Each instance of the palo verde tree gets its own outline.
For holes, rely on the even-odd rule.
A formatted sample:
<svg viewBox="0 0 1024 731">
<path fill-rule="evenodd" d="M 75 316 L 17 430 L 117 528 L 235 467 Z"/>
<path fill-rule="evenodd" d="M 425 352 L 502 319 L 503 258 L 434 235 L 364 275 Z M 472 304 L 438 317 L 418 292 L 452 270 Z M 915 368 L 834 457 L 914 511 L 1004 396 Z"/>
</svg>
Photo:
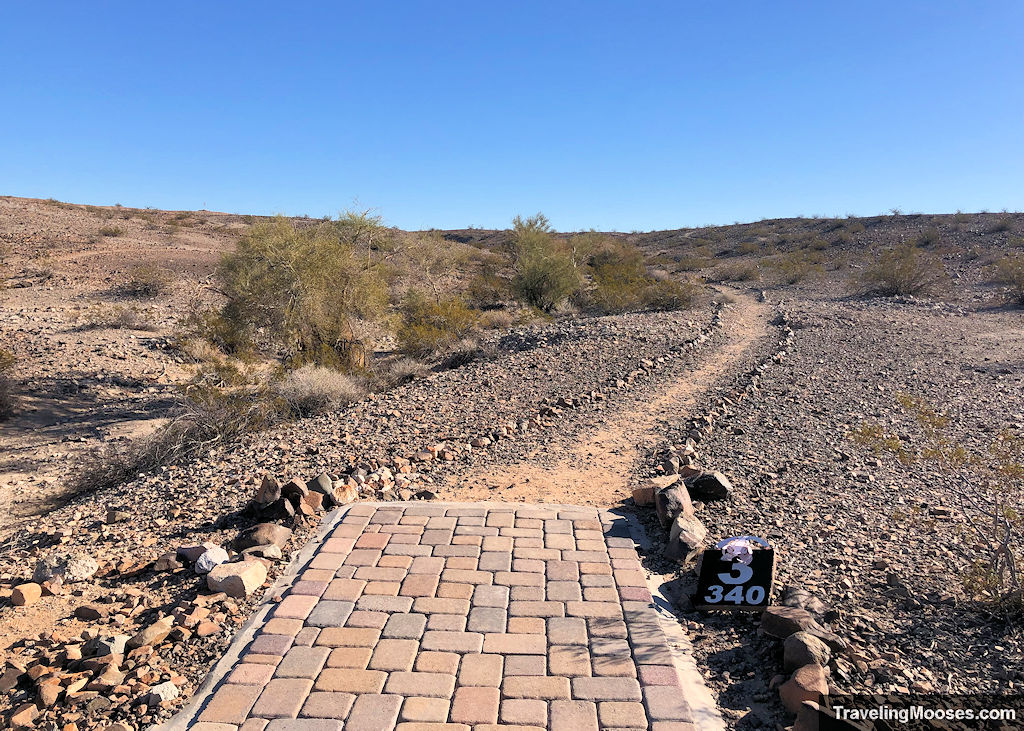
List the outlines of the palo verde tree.
<svg viewBox="0 0 1024 731">
<path fill-rule="evenodd" d="M 351 357 L 353 344 L 358 344 L 353 325 L 357 318 L 373 319 L 382 315 L 388 303 L 389 258 L 393 247 L 391 232 L 382 225 L 381 220 L 366 213 L 348 213 L 335 220 L 304 226 L 282 217 L 254 225 L 242 238 L 236 250 L 225 256 L 219 268 L 221 291 L 228 298 L 215 323 L 216 338 L 230 351 L 264 348 L 280 350 L 293 364 L 310 362 L 344 369 L 358 364 Z"/>
<path fill-rule="evenodd" d="M 550 312 L 576 292 L 580 285 L 580 278 L 571 253 L 563 243 L 557 240 L 547 218 L 542 213 L 524 219 L 520 216 L 515 217 L 508 247 L 513 267 L 512 290 L 524 302 L 545 312 Z"/>
</svg>

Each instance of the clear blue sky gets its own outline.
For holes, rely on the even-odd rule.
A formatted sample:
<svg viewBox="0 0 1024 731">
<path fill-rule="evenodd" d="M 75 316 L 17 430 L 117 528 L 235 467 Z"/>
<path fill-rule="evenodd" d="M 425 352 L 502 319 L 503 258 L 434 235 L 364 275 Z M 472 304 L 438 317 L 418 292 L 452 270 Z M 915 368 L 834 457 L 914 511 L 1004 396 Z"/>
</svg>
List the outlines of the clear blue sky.
<svg viewBox="0 0 1024 731">
<path fill-rule="evenodd" d="M 405 228 L 506 227 L 514 214 L 544 211 L 558 229 L 643 230 L 796 215 L 875 214 L 894 207 L 923 212 L 1024 209 L 1024 2 L 985 2 L 736 2 L 552 2 L 474 0 L 470 2 L 101 2 L 10 2 L 0 12 L 0 193 L 99 204 L 320 215 L 358 204 Z"/>
</svg>

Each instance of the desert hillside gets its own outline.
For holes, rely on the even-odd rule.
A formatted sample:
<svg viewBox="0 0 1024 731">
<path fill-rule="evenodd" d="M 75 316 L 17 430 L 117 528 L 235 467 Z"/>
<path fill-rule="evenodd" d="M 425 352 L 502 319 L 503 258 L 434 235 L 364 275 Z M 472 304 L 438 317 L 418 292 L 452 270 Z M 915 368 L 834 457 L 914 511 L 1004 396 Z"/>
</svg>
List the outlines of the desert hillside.
<svg viewBox="0 0 1024 731">
<path fill-rule="evenodd" d="M 242 550 L 238 534 L 274 521 L 292 533 L 256 545 L 270 585 L 333 504 L 356 499 L 541 502 L 623 508 L 643 522 L 654 542 L 643 562 L 671 588 L 700 669 L 731 728 L 777 728 L 791 721 L 775 690 L 785 665 L 780 643 L 759 630 L 759 616 L 699 612 L 691 604 L 693 565 L 662 548 L 678 539 L 644 501 L 645 490 L 713 472 L 728 477 L 728 500 L 694 498 L 693 513 L 709 544 L 729 535 L 757 535 L 772 541 L 779 557 L 775 603 L 808 609 L 829 640 L 824 663 L 832 692 L 1020 692 L 1024 665 L 1017 578 L 991 570 L 994 548 L 1019 561 L 1020 522 L 993 533 L 983 525 L 998 489 L 998 512 L 1020 510 L 1020 441 L 1024 436 L 1024 214 L 902 214 L 866 218 L 786 219 L 675 231 L 549 234 L 553 244 L 581 269 L 579 289 L 545 310 L 479 288 L 509 276 L 511 231 L 380 231 L 395 247 L 365 246 L 389 277 L 377 313 L 356 317 L 352 340 L 366 346 L 363 391 L 312 415 L 281 418 L 144 470 L 90 483 L 98 458 L 152 435 L 182 414 L 197 374 L 222 373 L 216 387 L 230 396 L 253 383 L 234 384 L 225 364 L 277 378 L 292 366 L 274 345 L 245 358 L 196 344 L 196 315 L 225 306 L 219 263 L 263 218 L 233 214 L 115 208 L 0 197 L 0 246 L 4 247 L 0 348 L 14 358 L 7 372 L 13 412 L 0 426 L 0 658 L 8 662 L 0 714 L 37 709 L 39 727 L 144 728 L 167 719 L 191 696 L 261 598 L 262 590 L 231 596 L 208 591 L 181 550 L 209 543 Z M 409 322 L 427 305 L 409 298 L 418 285 L 468 324 L 438 348 L 423 348 Z M 114 659 L 81 666 L 91 638 L 134 637 L 168 616 L 174 628 L 140 649 L 93 654 Z M 83 580 L 51 583 L 34 574 L 39 559 L 52 554 L 86 557 L 91 566 Z M 598 265 L 612 249 L 633 267 L 629 285 L 654 293 L 638 302 Z M 302 499 L 262 501 L 268 478 L 302 481 Z M 294 218 L 288 231 L 311 231 L 324 222 Z M 20 586 L 44 587 L 26 602 Z M 946 461 L 956 446 L 972 458 Z"/>
</svg>

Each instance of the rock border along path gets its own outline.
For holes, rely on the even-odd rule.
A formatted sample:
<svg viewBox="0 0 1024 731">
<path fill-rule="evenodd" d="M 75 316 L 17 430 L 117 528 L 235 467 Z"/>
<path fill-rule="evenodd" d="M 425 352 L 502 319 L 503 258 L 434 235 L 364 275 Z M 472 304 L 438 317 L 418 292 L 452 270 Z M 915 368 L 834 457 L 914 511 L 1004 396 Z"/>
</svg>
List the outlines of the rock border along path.
<svg viewBox="0 0 1024 731">
<path fill-rule="evenodd" d="M 723 725 L 690 658 L 678 624 L 660 612 L 636 552 L 638 525 L 626 516 L 597 508 L 538 504 L 392 502 L 356 503 L 339 510 L 320 538 L 305 549 L 289 587 L 271 593 L 281 601 L 267 604 L 238 637 L 194 701 L 164 728 L 202 731 L 333 731 L 479 729 L 503 726 L 560 731 L 645 728 L 654 731 L 691 731 Z"/>
</svg>

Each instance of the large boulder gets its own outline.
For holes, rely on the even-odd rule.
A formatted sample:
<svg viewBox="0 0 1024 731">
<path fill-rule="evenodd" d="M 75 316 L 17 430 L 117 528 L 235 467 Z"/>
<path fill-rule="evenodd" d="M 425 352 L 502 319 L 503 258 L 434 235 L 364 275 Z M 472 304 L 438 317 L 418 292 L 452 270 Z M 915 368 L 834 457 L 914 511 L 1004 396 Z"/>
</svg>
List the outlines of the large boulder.
<svg viewBox="0 0 1024 731">
<path fill-rule="evenodd" d="M 207 575 L 207 584 L 212 592 L 223 592 L 234 598 L 245 598 L 261 587 L 267 577 L 267 570 L 263 563 L 256 560 L 221 564 L 213 568 Z"/>
<path fill-rule="evenodd" d="M 99 569 L 98 562 L 86 554 L 78 553 L 55 553 L 46 556 L 39 560 L 33 572 L 33 582 L 40 584 L 57 579 L 64 583 L 73 583 L 85 581 L 92 577 Z"/>
<path fill-rule="evenodd" d="M 685 483 L 692 499 L 707 502 L 730 499 L 733 489 L 731 483 L 726 476 L 719 472 L 704 472 L 695 476 L 686 478 Z"/>
<path fill-rule="evenodd" d="M 665 557 L 685 564 L 696 558 L 703 551 L 704 541 L 707 536 L 707 531 L 701 522 L 691 515 L 680 513 L 673 522 L 670 532 L 669 541 L 664 551 Z"/>
<path fill-rule="evenodd" d="M 292 532 L 289 528 L 273 523 L 260 523 L 242 532 L 234 541 L 235 548 L 240 551 L 257 546 L 275 545 L 283 549 L 291 538 Z"/>
<path fill-rule="evenodd" d="M 779 686 L 780 699 L 789 712 L 795 714 L 799 711 L 805 701 L 819 702 L 829 693 L 826 674 L 822 666 L 815 664 L 809 664 L 797 669 L 789 680 Z"/>
<path fill-rule="evenodd" d="M 789 672 L 803 666 L 813 664 L 827 666 L 831 658 L 831 650 L 823 641 L 809 632 L 799 631 L 786 638 L 784 642 L 784 668 Z"/>
</svg>

